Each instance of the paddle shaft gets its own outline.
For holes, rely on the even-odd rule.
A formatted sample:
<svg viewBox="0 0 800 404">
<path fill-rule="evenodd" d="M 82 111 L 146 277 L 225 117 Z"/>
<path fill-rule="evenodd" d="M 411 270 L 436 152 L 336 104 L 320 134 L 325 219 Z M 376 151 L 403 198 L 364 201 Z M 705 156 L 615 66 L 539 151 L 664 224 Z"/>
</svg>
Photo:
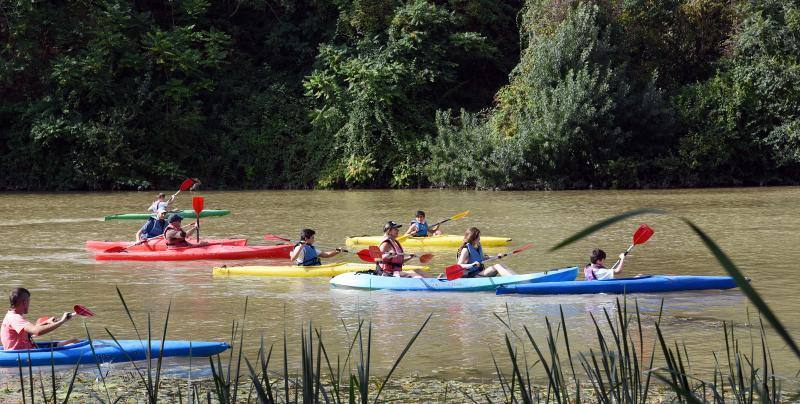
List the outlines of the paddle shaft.
<svg viewBox="0 0 800 404">
<path fill-rule="evenodd" d="M 635 246 L 635 244 L 631 244 L 623 254 L 627 256 L 630 253 Z M 621 260 L 619 258 L 610 269 L 616 269 L 619 264 Z"/>
</svg>

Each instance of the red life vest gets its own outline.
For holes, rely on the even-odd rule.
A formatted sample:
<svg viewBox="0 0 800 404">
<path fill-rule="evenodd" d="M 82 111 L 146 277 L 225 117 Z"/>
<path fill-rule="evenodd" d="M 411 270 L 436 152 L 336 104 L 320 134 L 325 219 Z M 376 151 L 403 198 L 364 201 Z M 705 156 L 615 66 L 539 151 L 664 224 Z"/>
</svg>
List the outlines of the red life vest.
<svg viewBox="0 0 800 404">
<path fill-rule="evenodd" d="M 167 232 L 172 230 L 176 230 L 171 223 L 165 228 L 164 233 L 165 244 L 170 247 L 188 247 L 190 244 L 186 241 L 185 236 L 186 238 L 186 233 L 182 228 L 180 231 L 180 237 L 170 238 L 167 237 Z"/>
<path fill-rule="evenodd" d="M 395 240 L 385 237 L 380 243 L 381 246 L 384 242 L 388 242 L 391 247 L 392 251 L 395 255 L 390 258 L 382 258 L 378 265 L 382 271 L 390 273 L 397 271 L 402 271 L 402 267 L 404 262 L 403 250 L 400 244 Z"/>
</svg>

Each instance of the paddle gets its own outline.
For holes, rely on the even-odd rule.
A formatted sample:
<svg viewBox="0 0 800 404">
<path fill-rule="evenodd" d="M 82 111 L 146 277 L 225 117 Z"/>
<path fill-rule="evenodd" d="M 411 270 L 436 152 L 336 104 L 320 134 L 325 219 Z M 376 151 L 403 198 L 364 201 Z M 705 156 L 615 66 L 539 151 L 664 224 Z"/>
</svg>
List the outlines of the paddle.
<svg viewBox="0 0 800 404">
<path fill-rule="evenodd" d="M 425 264 L 429 262 L 433 259 L 434 255 L 431 253 L 427 253 L 420 255 L 413 253 L 403 253 L 397 255 L 408 256 L 413 256 L 419 259 L 420 263 Z M 383 253 L 378 246 L 370 246 L 368 250 L 371 260 L 368 262 L 374 262 L 375 260 L 382 259 Z M 361 257 L 361 254 L 364 250 L 359 251 L 359 257 Z"/>
<path fill-rule="evenodd" d="M 73 306 L 73 313 L 71 313 L 70 317 L 77 315 L 88 317 L 93 317 L 96 315 L 92 311 L 85 306 L 80 304 Z M 54 317 L 41 317 L 36 320 L 37 326 L 51 320 Z"/>
<path fill-rule="evenodd" d="M 445 268 L 445 272 L 448 280 L 454 280 L 460 278 L 464 275 L 466 269 L 459 264 L 455 264 Z M 492 257 L 487 259 L 483 261 L 484 263 L 503 258 L 509 255 L 517 254 L 526 250 L 534 246 L 533 244 L 529 243 L 509 253 L 505 253 L 498 256 Z"/>
<path fill-rule="evenodd" d="M 431 229 L 435 229 L 438 226 L 449 221 L 459 220 L 469 215 L 471 211 L 467 210 L 468 211 L 461 212 L 449 218 L 440 221 L 428 227 Z M 402 241 L 407 238 L 413 236 L 410 234 L 405 234 L 396 238 L 397 241 Z"/>
<path fill-rule="evenodd" d="M 127 250 L 129 248 L 140 245 L 147 242 L 151 240 L 163 238 L 163 234 L 161 235 L 150 238 L 145 239 L 129 245 L 124 247 L 119 246 L 115 246 L 104 250 L 104 253 L 110 253 L 123 252 Z"/>
<path fill-rule="evenodd" d="M 199 242 L 200 236 L 200 217 L 204 207 L 204 197 L 193 197 L 192 200 L 193 210 L 195 211 L 197 219 L 196 222 L 196 242 L 200 243 Z"/>
<path fill-rule="evenodd" d="M 172 195 L 171 199 L 173 199 L 182 191 L 186 191 L 192 189 L 196 184 L 200 184 L 199 180 L 195 178 L 188 178 L 182 182 L 180 186 L 178 191 Z"/>
<path fill-rule="evenodd" d="M 632 238 L 632 243 L 627 249 L 624 253 L 624 255 L 628 255 L 633 248 L 637 245 L 646 243 L 654 233 L 653 229 L 646 224 L 642 224 L 635 232 Z M 620 262 L 619 258 L 611 268 L 616 269 Z"/>
</svg>

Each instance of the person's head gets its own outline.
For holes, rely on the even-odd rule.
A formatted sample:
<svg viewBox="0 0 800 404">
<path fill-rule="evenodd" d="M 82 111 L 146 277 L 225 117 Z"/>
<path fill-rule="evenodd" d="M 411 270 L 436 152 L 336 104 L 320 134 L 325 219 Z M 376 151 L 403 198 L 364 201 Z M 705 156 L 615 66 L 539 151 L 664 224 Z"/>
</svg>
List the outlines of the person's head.
<svg viewBox="0 0 800 404">
<path fill-rule="evenodd" d="M 166 200 L 165 199 L 165 194 L 163 193 L 158 193 L 157 196 L 157 200 L 162 201 Z"/>
<path fill-rule="evenodd" d="M 303 229 L 300 233 L 300 241 L 311 246 L 314 242 L 315 231 L 311 229 Z"/>
<path fill-rule="evenodd" d="M 424 211 L 419 210 L 419 211 L 416 212 L 416 218 L 418 222 L 424 222 L 426 216 Z"/>
<path fill-rule="evenodd" d="M 399 231 L 398 230 L 398 229 L 403 226 L 393 221 L 389 221 L 384 225 L 383 230 L 385 235 L 392 237 L 396 237 Z"/>
<path fill-rule="evenodd" d="M 597 248 L 599 249 L 595 249 L 591 252 L 590 259 L 590 263 L 593 264 L 602 264 L 606 257 L 606 253 L 601 249 Z"/>
<path fill-rule="evenodd" d="M 479 241 L 480 237 L 480 231 L 478 228 L 474 227 L 469 227 L 465 232 L 464 236 L 463 243 L 468 244 L 472 244 L 474 245 Z"/>
<path fill-rule="evenodd" d="M 180 227 L 182 219 L 183 219 L 181 215 L 177 213 L 173 213 L 169 218 L 169 224 Z"/>
<path fill-rule="evenodd" d="M 30 293 L 27 289 L 23 288 L 14 288 L 10 293 L 9 297 L 10 307 L 15 310 L 20 314 L 25 314 L 28 312 L 28 308 L 30 297 Z"/>
<path fill-rule="evenodd" d="M 163 220 L 166 219 L 167 215 L 166 211 L 167 210 L 162 207 L 161 207 L 157 210 L 156 214 L 156 218 L 159 220 Z"/>
</svg>

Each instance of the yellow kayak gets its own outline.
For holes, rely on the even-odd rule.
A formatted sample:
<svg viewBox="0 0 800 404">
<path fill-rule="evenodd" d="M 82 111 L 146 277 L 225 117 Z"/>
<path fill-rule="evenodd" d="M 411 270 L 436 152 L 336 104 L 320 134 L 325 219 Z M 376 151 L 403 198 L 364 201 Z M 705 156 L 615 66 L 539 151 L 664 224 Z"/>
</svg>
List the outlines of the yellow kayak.
<svg viewBox="0 0 800 404">
<path fill-rule="evenodd" d="M 212 271 L 213 275 L 252 276 L 293 277 L 332 277 L 343 273 L 365 271 L 375 269 L 375 264 L 365 263 L 332 263 L 318 266 L 243 266 L 221 267 L 214 267 Z M 404 265 L 403 269 L 414 269 L 427 271 L 431 268 L 427 266 L 411 265 Z"/>
<path fill-rule="evenodd" d="M 425 237 L 409 237 L 404 239 L 398 238 L 401 244 L 405 247 L 459 247 L 463 242 L 463 236 L 457 235 L 444 235 Z M 363 236 L 361 237 L 350 237 L 346 238 L 346 246 L 365 246 L 378 245 L 384 236 Z M 503 237 L 487 237 L 481 236 L 481 244 L 485 247 L 497 247 L 506 246 L 511 240 L 511 238 Z"/>
</svg>

